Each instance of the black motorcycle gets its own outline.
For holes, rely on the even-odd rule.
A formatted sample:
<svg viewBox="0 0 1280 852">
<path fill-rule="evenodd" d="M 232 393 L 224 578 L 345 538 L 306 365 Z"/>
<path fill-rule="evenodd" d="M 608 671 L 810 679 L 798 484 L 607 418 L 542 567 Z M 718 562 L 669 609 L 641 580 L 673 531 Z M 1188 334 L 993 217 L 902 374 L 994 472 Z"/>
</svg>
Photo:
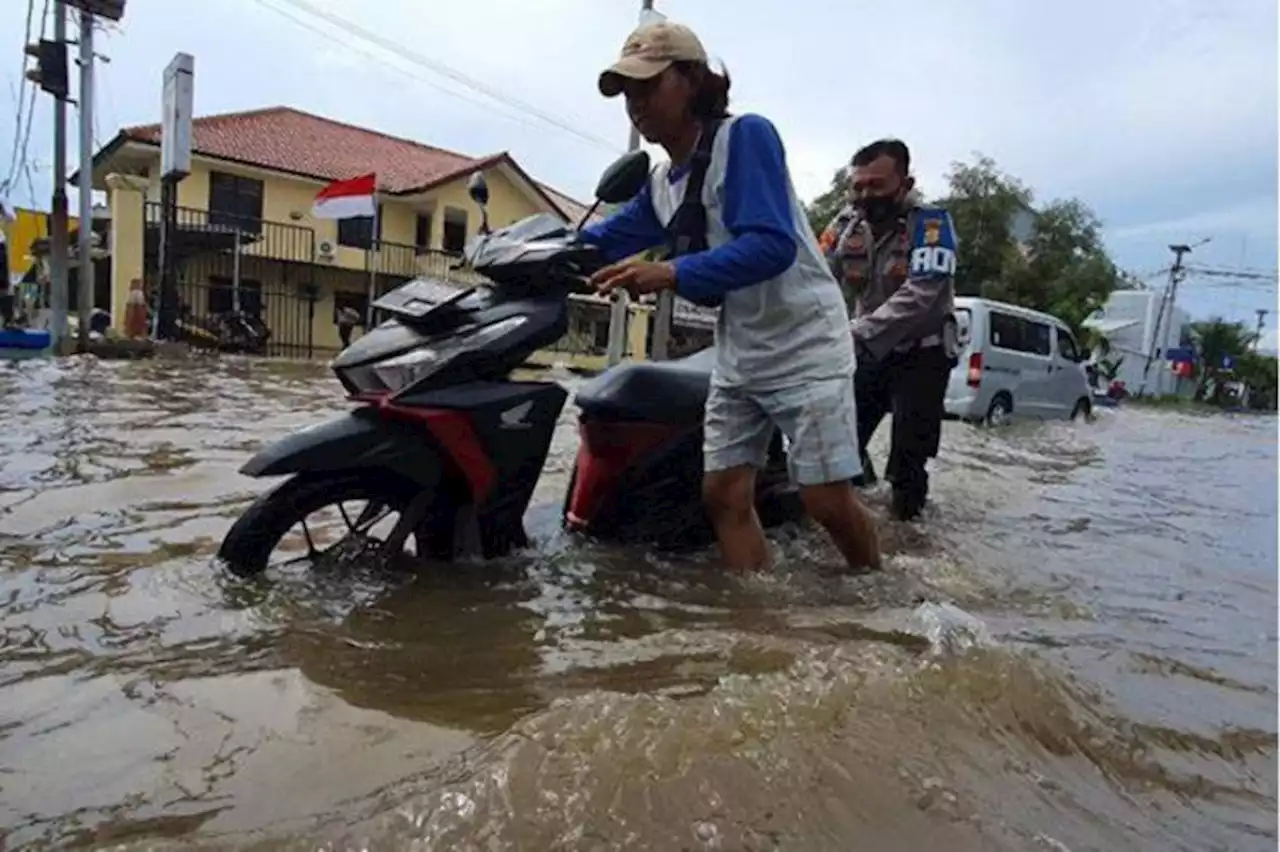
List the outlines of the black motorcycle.
<svg viewBox="0 0 1280 852">
<path fill-rule="evenodd" d="M 586 278 L 603 264 L 598 252 L 554 216 L 539 213 L 491 233 L 487 218 L 488 188 L 478 172 L 468 187 L 483 216 L 480 235 L 468 246 L 464 261 L 493 283 L 459 292 L 443 302 L 431 302 L 425 280 L 412 280 L 374 303 L 391 317 L 338 355 L 331 366 L 357 407 L 347 415 L 285 437 L 262 450 L 240 469 L 249 477 L 290 477 L 260 497 L 236 521 L 221 544 L 219 556 L 236 575 L 258 574 L 290 530 L 302 522 L 309 560 L 321 552 L 304 521 L 315 512 L 353 500 L 367 504 L 355 518 L 342 511 L 347 530 L 342 539 L 368 542 L 371 528 L 382 519 L 399 516 L 377 547 L 400 554 L 412 535 L 416 556 L 440 560 L 496 557 L 528 544 L 524 517 L 547 456 L 555 425 L 569 394 L 557 382 L 510 379 L 531 355 L 567 334 L 571 293 L 591 291 Z M 709 349 L 675 361 L 621 363 L 587 382 L 576 394 L 581 440 L 562 511 L 565 526 L 601 540 L 666 548 L 701 545 L 714 539 L 701 499 L 703 415 L 714 354 Z M 780 434 L 775 434 L 767 468 L 758 477 L 757 510 L 766 527 L 798 517 L 803 510 L 788 477 Z M 595 205 L 629 201 L 649 177 L 649 158 L 643 151 L 621 157 L 601 176 Z"/>
</svg>

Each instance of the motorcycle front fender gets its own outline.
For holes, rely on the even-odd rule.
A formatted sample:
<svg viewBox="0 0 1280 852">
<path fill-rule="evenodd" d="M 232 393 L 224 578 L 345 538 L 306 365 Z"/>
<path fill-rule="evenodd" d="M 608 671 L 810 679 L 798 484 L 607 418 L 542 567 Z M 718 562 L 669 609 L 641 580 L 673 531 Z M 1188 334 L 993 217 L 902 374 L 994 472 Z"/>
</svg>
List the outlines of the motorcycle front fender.
<svg viewBox="0 0 1280 852">
<path fill-rule="evenodd" d="M 386 469 L 409 479 L 422 488 L 432 488 L 440 482 L 445 462 L 430 437 L 403 424 L 380 417 L 368 409 L 359 409 L 341 417 L 297 431 L 265 447 L 240 468 L 240 473 L 257 478 L 302 473 L 329 472 L 363 469 Z"/>
</svg>

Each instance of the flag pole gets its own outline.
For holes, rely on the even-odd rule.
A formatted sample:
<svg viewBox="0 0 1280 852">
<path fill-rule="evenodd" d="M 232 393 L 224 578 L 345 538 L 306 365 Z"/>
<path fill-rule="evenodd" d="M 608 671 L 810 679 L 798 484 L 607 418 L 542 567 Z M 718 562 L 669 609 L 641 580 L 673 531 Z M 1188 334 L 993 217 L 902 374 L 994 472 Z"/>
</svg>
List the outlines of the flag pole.
<svg viewBox="0 0 1280 852">
<path fill-rule="evenodd" d="M 378 245 L 380 255 L 379 229 L 380 225 L 380 207 L 375 178 L 375 184 L 373 197 L 374 205 L 369 249 L 367 254 L 369 270 L 368 292 L 367 297 L 365 325 L 364 333 L 368 333 L 373 327 L 374 308 L 373 304 L 376 298 L 376 260 L 374 254 L 374 246 Z"/>
</svg>

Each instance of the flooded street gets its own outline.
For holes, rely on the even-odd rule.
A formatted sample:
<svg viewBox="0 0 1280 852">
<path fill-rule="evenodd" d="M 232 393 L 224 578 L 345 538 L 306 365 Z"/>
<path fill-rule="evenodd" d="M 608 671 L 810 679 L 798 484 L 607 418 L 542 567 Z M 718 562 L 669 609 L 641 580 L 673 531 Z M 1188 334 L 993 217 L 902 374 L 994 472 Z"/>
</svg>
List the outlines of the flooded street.
<svg viewBox="0 0 1280 852">
<path fill-rule="evenodd" d="M 399 576 L 356 570 L 287 583 L 233 581 L 212 564 L 221 535 L 263 484 L 235 472 L 262 443 L 348 408 L 324 366 L 225 360 L 138 363 L 29 361 L 0 367 L 0 848 L 698 850 L 1263 850 L 1276 848 L 1276 420 L 1105 410 L 1094 425 L 1055 424 L 988 431 L 948 424 L 930 513 L 916 526 L 883 522 L 889 569 L 871 578 L 840 578 L 836 553 L 813 531 L 778 533 L 779 569 L 767 578 L 729 579 L 703 553 L 675 560 L 581 543 L 560 533 L 556 518 L 576 440 L 573 407 L 567 407 L 531 520 L 535 546 L 498 564 Z M 887 517 L 887 494 L 873 493 L 877 515 Z M 874 444 L 878 461 L 886 454 L 887 427 Z"/>
</svg>

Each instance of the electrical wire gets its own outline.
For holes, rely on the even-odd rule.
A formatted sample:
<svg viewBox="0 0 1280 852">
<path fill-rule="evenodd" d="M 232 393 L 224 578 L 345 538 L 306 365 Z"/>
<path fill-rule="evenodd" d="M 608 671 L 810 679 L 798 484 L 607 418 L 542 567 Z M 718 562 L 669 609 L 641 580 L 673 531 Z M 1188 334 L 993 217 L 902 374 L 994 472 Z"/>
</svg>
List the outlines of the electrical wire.
<svg viewBox="0 0 1280 852">
<path fill-rule="evenodd" d="M 305 0 L 278 0 L 313 18 L 321 20 L 338 29 L 348 39 L 353 36 L 393 54 L 410 63 L 460 84 L 498 103 L 530 116 L 545 124 L 560 130 L 612 153 L 619 153 L 622 149 L 618 144 L 576 127 L 561 118 L 484 83 L 440 61 L 432 59 L 346 19 L 315 6 Z M 273 11 L 284 13 L 277 6 Z M 257 1 L 265 6 L 263 0 Z"/>
<path fill-rule="evenodd" d="M 25 50 L 25 46 L 30 43 L 31 39 L 35 5 L 35 0 L 28 0 L 23 41 L 24 49 L 22 64 L 20 71 L 14 129 L 14 137 L 10 162 L 6 178 L 0 183 L 0 187 L 7 189 L 16 175 L 18 166 L 18 157 L 23 129 L 23 99 L 26 88 L 30 82 L 26 77 L 26 70 L 27 62 Z"/>
<path fill-rule="evenodd" d="M 26 167 L 34 115 L 35 102 L 39 89 L 33 83 L 30 87 L 30 93 L 25 121 L 25 126 L 22 130 L 23 135 L 20 152 L 15 148 L 16 159 L 11 167 L 11 173 L 4 183 L 8 185 L 17 178 L 22 169 Z M 44 39 L 46 33 L 50 8 L 50 0 L 45 0 L 41 13 L 40 40 Z M 31 177 L 28 172 L 28 183 Z M 34 6 L 34 0 L 30 3 Z"/>
<path fill-rule="evenodd" d="M 390 62 L 385 57 L 344 42 L 339 46 L 354 54 L 381 65 L 409 78 L 423 83 L 437 91 L 471 105 L 487 106 L 495 112 L 526 127 L 536 129 L 538 125 L 518 113 L 504 111 L 491 105 L 482 105 L 465 94 L 448 88 L 420 73 L 416 73 L 397 64 Z M 264 0 L 254 0 L 261 6 L 289 20 L 298 26 L 322 37 L 332 46 L 333 40 L 332 34 L 289 11 L 272 5 Z"/>
</svg>

